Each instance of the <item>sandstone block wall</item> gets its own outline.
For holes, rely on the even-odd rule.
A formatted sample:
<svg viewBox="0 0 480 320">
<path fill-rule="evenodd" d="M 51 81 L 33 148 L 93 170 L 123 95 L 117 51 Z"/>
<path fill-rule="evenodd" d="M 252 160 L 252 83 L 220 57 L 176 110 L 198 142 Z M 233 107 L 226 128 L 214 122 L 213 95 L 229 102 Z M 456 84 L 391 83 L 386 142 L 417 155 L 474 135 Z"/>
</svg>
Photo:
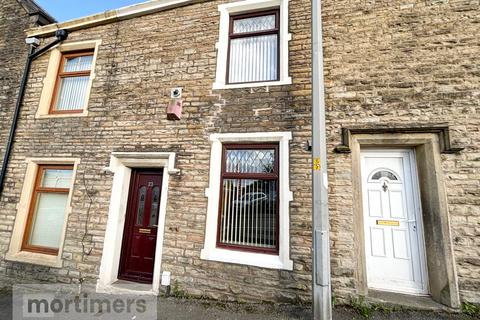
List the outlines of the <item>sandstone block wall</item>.
<svg viewBox="0 0 480 320">
<path fill-rule="evenodd" d="M 0 7 L 0 168 L 3 162 L 5 148 L 11 125 L 21 79 L 23 72 L 28 52 L 28 47 L 25 43 L 25 34 L 24 30 L 34 26 L 32 19 L 21 5 L 15 0 L 2 0 Z M 9 226 L 15 218 L 0 208 L 0 243 L 1 252 L 0 256 L 3 259 L 4 248 L 8 247 L 11 230 Z"/>
<path fill-rule="evenodd" d="M 162 269 L 171 271 L 173 280 L 188 294 L 226 300 L 294 302 L 309 301 L 311 281 L 311 222 L 310 153 L 305 150 L 306 141 L 310 140 L 311 76 L 310 1 L 292 0 L 290 4 L 289 28 L 292 35 L 290 46 L 290 75 L 293 79 L 293 85 L 266 88 L 211 90 L 215 75 L 219 16 L 217 5 L 225 1 L 210 1 L 132 19 L 72 32 L 67 41 L 102 40 L 96 66 L 96 75 L 90 98 L 88 117 L 34 119 L 48 63 L 48 54 L 39 58 L 33 66 L 4 193 L 0 200 L 1 212 L 0 273 L 25 279 L 76 283 L 80 281 L 95 282 L 98 275 L 113 176 L 102 171 L 113 151 L 172 151 L 177 153 L 181 174 L 170 179 Z M 328 138 L 333 291 L 336 296 L 346 300 L 350 294 L 355 294 L 357 261 L 354 253 L 351 155 L 333 153 L 334 147 L 341 143 L 340 131 L 343 126 L 449 124 L 454 144 L 466 146 L 460 154 L 442 155 L 461 297 L 466 300 L 479 303 L 480 273 L 480 162 L 479 51 L 478 24 L 480 20 L 479 1 L 376 1 L 328 0 L 323 2 L 325 66 Z M 294 271 L 280 271 L 200 260 L 200 251 L 203 247 L 207 201 L 203 192 L 208 186 L 210 151 L 209 135 L 214 132 L 292 131 L 293 137 L 290 147 L 290 187 L 294 195 L 290 208 L 291 258 L 294 262 Z M 58 269 L 8 262 L 3 259 L 12 230 L 26 167 L 25 157 L 78 157 L 82 159 L 76 178 L 73 196 L 73 211 L 69 216 L 62 268 Z M 165 111 L 171 87 L 184 87 L 184 118 L 179 122 L 167 121 Z"/>
<path fill-rule="evenodd" d="M 3 155 L 6 141 L 8 134 L 20 83 L 27 55 L 28 48 L 25 42 L 25 34 L 24 30 L 32 26 L 28 14 L 16 0 L 4 0 L 0 6 L 0 108 L 0 139 L 0 166 L 3 159 Z"/>
<path fill-rule="evenodd" d="M 74 283 L 81 281 L 96 282 L 99 270 L 113 176 L 101 170 L 108 165 L 111 153 L 117 151 L 172 151 L 177 153 L 177 166 L 181 174 L 170 179 L 162 269 L 172 271 L 172 281 L 177 281 L 180 288 L 190 294 L 228 300 L 253 301 L 308 301 L 310 293 L 310 178 L 309 153 L 305 148 L 310 126 L 310 38 L 308 0 L 291 1 L 290 28 L 293 38 L 290 44 L 290 74 L 294 79 L 292 85 L 284 86 L 212 91 L 216 68 L 216 53 L 215 44 L 218 40 L 219 17 L 218 6 L 221 1 L 210 1 L 110 24 L 72 32 L 67 42 L 102 39 L 96 64 L 96 78 L 93 83 L 87 117 L 35 119 L 49 57 L 45 55 L 34 62 L 26 94 L 9 173 L 0 205 L 5 216 L 0 223 L 6 240 L 10 238 L 26 167 L 25 157 L 81 157 L 73 193 L 73 211 L 69 216 L 63 255 L 63 267 L 58 269 L 4 261 L 2 257 L 8 249 L 8 240 L 0 248 L 0 273 L 30 279 Z M 210 152 L 209 136 L 213 133 L 291 131 L 294 137 L 290 145 L 290 178 L 294 199 L 291 203 L 291 257 L 294 261 L 294 271 L 280 271 L 200 260 L 200 252 L 204 242 L 207 200 L 204 189 L 208 187 Z M 183 87 L 184 113 L 181 121 L 167 121 L 165 110 L 173 87 Z M 42 41 L 47 44 L 52 38 Z"/>
<path fill-rule="evenodd" d="M 335 294 L 343 296 L 354 293 L 357 285 L 355 278 L 357 261 L 354 255 L 352 170 L 351 155 L 333 153 L 334 146 L 341 144 L 340 127 L 357 126 L 363 127 L 390 126 L 417 126 L 433 124 L 446 124 L 450 125 L 452 143 L 463 146 L 465 150 L 457 154 L 442 154 L 443 171 L 448 197 L 448 204 L 461 299 L 480 302 L 480 103 L 480 65 L 478 61 L 480 50 L 480 40 L 478 36 L 480 17 L 480 1 L 416 1 L 370 1 L 362 2 L 342 0 L 337 1 L 324 1 L 324 36 L 327 101 L 330 201 L 332 236 L 332 262 L 333 286 Z"/>
</svg>

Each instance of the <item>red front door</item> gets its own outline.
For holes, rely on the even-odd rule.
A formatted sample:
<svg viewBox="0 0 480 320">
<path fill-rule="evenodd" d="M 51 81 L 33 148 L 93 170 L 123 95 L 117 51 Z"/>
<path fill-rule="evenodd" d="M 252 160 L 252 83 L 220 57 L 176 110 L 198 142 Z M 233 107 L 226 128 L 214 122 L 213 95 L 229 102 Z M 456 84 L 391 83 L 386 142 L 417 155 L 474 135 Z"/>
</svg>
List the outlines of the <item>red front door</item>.
<svg viewBox="0 0 480 320">
<path fill-rule="evenodd" d="M 157 227 L 159 216 L 159 210 L 163 172 L 150 169 L 133 169 L 132 174 L 126 216 L 123 239 L 121 258 L 118 278 L 121 279 L 144 283 L 152 283 L 157 233 Z"/>
</svg>

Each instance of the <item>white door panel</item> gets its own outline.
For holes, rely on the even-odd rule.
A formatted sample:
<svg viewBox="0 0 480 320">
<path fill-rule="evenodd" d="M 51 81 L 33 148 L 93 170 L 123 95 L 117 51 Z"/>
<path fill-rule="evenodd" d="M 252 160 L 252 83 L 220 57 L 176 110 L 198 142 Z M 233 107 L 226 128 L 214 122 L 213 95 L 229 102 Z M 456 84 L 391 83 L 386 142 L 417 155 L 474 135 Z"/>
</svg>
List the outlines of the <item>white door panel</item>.
<svg viewBox="0 0 480 320">
<path fill-rule="evenodd" d="M 371 227 L 370 230 L 371 242 L 371 246 L 372 256 L 377 257 L 386 257 L 385 242 L 385 234 L 384 229 Z"/>
<path fill-rule="evenodd" d="M 362 152 L 362 185 L 364 220 L 365 244 L 368 286 L 376 289 L 409 293 L 424 294 L 428 292 L 423 231 L 419 201 L 414 155 L 412 150 L 390 151 L 369 150 Z"/>
<path fill-rule="evenodd" d="M 393 255 L 394 259 L 399 259 L 410 260 L 411 258 L 409 250 L 408 231 L 409 230 L 405 229 L 396 228 L 392 230 Z"/>
<path fill-rule="evenodd" d="M 404 213 L 403 194 L 402 190 L 388 190 L 389 198 L 391 205 L 393 209 L 391 212 L 391 218 L 404 219 L 406 218 Z"/>
<path fill-rule="evenodd" d="M 367 190 L 368 194 L 368 206 L 369 216 L 372 217 L 382 217 L 382 198 L 381 191 L 377 190 Z"/>
</svg>

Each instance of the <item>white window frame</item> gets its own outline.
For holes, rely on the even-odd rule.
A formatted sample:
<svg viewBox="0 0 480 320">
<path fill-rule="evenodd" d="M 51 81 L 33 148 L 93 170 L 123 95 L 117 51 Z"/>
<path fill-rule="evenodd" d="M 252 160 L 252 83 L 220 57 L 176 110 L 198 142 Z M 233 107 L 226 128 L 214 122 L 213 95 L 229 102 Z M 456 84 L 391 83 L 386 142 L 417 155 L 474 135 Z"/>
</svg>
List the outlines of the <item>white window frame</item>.
<svg viewBox="0 0 480 320">
<path fill-rule="evenodd" d="M 289 204 L 293 199 L 293 195 L 290 190 L 289 177 L 289 142 L 292 138 L 291 132 L 259 132 L 255 133 L 237 133 L 213 134 L 210 136 L 211 148 L 210 171 L 210 181 L 209 188 L 205 189 L 205 194 L 208 199 L 207 216 L 204 247 L 201 251 L 201 259 L 230 263 L 255 266 L 273 269 L 293 270 L 293 262 L 290 258 L 289 209 Z M 279 251 L 278 255 L 253 252 L 248 252 L 216 247 L 218 217 L 221 174 L 222 148 L 224 143 L 270 143 L 273 142 L 279 142 L 279 213 Z"/>
<path fill-rule="evenodd" d="M 63 266 L 62 255 L 67 223 L 69 215 L 72 210 L 71 202 L 77 169 L 80 162 L 80 158 L 26 158 L 27 166 L 19 203 L 17 205 L 17 213 L 8 252 L 6 253 L 5 260 L 10 261 L 14 261 L 59 268 Z M 41 253 L 26 251 L 22 251 L 22 242 L 30 209 L 33 194 L 35 186 L 35 182 L 38 171 L 40 165 L 73 165 L 72 178 L 66 208 L 64 223 L 61 235 L 61 239 L 57 255 L 52 255 Z"/>
<path fill-rule="evenodd" d="M 219 41 L 216 43 L 217 53 L 216 79 L 213 85 L 213 89 L 226 89 L 285 85 L 291 84 L 292 80 L 288 73 L 289 65 L 289 61 L 288 46 L 291 39 L 291 35 L 288 31 L 288 0 L 247 0 L 243 1 L 219 5 L 218 9 L 220 13 Z M 280 9 L 280 30 L 279 34 L 280 38 L 280 72 L 278 81 L 259 82 L 255 82 L 236 84 L 227 84 L 226 79 L 228 55 L 229 37 L 229 30 L 230 16 L 233 14 L 239 14 L 244 12 L 265 10 L 276 7 Z"/>
<path fill-rule="evenodd" d="M 35 115 L 35 119 L 50 118 L 79 117 L 88 116 L 88 104 L 93 81 L 96 76 L 95 70 L 98 51 L 102 41 L 100 40 L 90 40 L 88 41 L 64 43 L 51 50 L 51 51 L 46 74 L 43 83 L 43 87 L 40 98 L 39 106 Z M 81 112 L 75 113 L 49 113 L 52 102 L 56 84 L 60 64 L 64 53 L 81 50 L 86 50 L 90 49 L 94 50 L 93 58 L 88 86 L 85 97 L 85 101 Z"/>
</svg>

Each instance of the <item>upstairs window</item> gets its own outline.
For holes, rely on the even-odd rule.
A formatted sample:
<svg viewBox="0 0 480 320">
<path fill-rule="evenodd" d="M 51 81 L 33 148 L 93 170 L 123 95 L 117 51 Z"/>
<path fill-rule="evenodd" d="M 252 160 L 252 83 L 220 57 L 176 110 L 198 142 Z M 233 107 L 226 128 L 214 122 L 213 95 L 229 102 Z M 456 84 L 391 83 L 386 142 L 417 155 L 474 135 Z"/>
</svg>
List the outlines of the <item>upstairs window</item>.
<svg viewBox="0 0 480 320">
<path fill-rule="evenodd" d="M 288 32 L 289 14 L 289 0 L 264 0 L 260 1 L 244 0 L 220 4 L 218 8 L 220 13 L 219 34 L 218 42 L 216 44 L 217 56 L 216 74 L 212 89 L 228 89 L 262 87 L 288 85 L 292 83 L 292 79 L 289 75 L 289 43 L 292 35 Z"/>
<path fill-rule="evenodd" d="M 94 51 L 92 50 L 72 53 L 63 53 L 61 59 L 59 70 L 55 86 L 54 95 L 50 109 L 50 114 L 61 113 L 82 113 L 85 105 L 93 61 Z"/>
<path fill-rule="evenodd" d="M 279 48 L 280 28 L 279 9 L 231 16 L 230 20 L 228 65 L 227 74 L 227 84 L 233 84 L 254 82 L 279 81 L 279 67 L 280 52 Z"/>
</svg>

